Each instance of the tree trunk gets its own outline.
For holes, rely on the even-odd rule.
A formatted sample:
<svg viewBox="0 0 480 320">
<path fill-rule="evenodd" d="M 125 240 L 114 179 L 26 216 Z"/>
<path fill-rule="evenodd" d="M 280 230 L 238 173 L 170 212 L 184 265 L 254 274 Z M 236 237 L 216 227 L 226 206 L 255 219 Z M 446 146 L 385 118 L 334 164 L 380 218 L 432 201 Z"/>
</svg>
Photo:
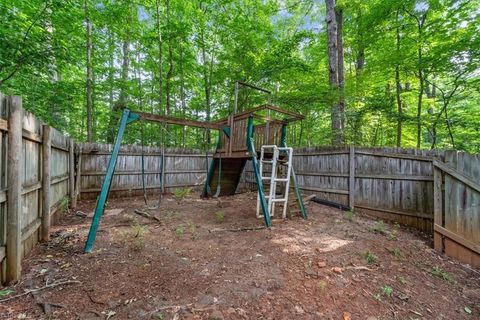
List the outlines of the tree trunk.
<svg viewBox="0 0 480 320">
<path fill-rule="evenodd" d="M 211 107 L 210 84 L 210 79 L 208 70 L 208 66 L 206 50 L 206 46 L 204 32 L 203 27 L 201 31 L 201 36 L 202 64 L 204 87 L 205 96 L 206 112 L 206 121 L 211 121 Z M 207 135 L 206 139 L 209 146 L 211 142 L 211 134 L 209 129 L 207 129 Z"/>
<path fill-rule="evenodd" d="M 166 77 L 166 114 L 169 115 L 171 114 L 171 79 L 173 76 L 174 67 L 173 58 L 173 50 L 172 41 L 174 40 L 172 36 L 172 29 L 171 31 L 169 27 L 168 48 L 168 58 L 169 68 Z M 170 1 L 166 0 L 167 22 L 168 25 L 170 25 Z"/>
<path fill-rule="evenodd" d="M 130 41 L 129 31 L 127 29 L 127 33 L 123 42 L 122 48 L 123 56 L 122 60 L 121 77 L 120 89 L 119 98 L 114 104 L 111 113 L 109 123 L 109 134 L 107 137 L 107 143 L 114 143 L 117 125 L 118 120 L 120 117 L 121 110 L 127 107 L 127 90 L 129 70 Z"/>
<path fill-rule="evenodd" d="M 162 38 L 160 18 L 160 0 L 156 0 L 156 22 L 157 26 L 158 48 L 158 81 L 159 89 L 158 93 L 159 97 L 158 103 L 159 107 L 159 111 L 165 115 L 165 111 L 163 107 L 163 57 L 162 46 L 163 42 Z"/>
<path fill-rule="evenodd" d="M 182 114 L 185 119 L 186 116 L 186 108 L 187 110 L 186 103 L 185 85 L 184 68 L 184 47 L 183 43 L 181 44 L 180 45 L 180 83 L 181 81 L 180 88 L 180 96 L 181 102 Z M 186 126 L 183 126 L 182 131 L 182 145 L 185 149 L 186 145 Z"/>
<path fill-rule="evenodd" d="M 87 66 L 86 75 L 86 98 L 87 120 L 87 142 L 94 142 L 93 129 L 93 98 L 92 94 L 93 88 L 93 80 L 92 57 L 92 24 L 90 18 L 89 11 L 89 7 L 88 0 L 85 0 L 84 7 L 85 14 L 86 36 L 86 68 Z"/>
<path fill-rule="evenodd" d="M 52 21 L 52 2 L 46 7 L 45 14 L 46 12 L 44 25 L 47 36 L 46 41 L 46 45 L 48 49 L 48 57 L 47 55 L 48 64 L 47 66 L 50 83 L 52 87 L 52 99 L 50 100 L 51 110 L 50 114 L 52 122 L 56 124 L 57 127 L 62 128 L 63 126 L 63 121 L 57 100 L 57 88 L 59 79 L 57 63 L 54 47 L 54 29 Z"/>
<path fill-rule="evenodd" d="M 340 79 L 343 83 L 343 61 L 339 62 L 343 57 L 343 48 L 339 50 L 338 46 L 338 42 L 343 36 L 338 34 L 337 15 L 335 9 L 335 0 L 326 0 L 326 5 L 327 13 L 326 17 L 327 27 L 328 49 L 329 69 L 329 80 L 330 86 L 335 95 L 335 98 L 332 104 L 331 112 L 332 122 L 332 145 L 344 145 L 344 115 L 341 95 L 339 92 Z M 341 74 L 339 76 L 339 67 L 342 68 Z M 343 44 L 341 40 L 339 44 Z M 342 53 L 340 58 L 339 53 Z"/>
<path fill-rule="evenodd" d="M 339 8 L 335 13 L 337 25 L 337 62 L 338 66 L 337 70 L 338 74 L 338 81 L 339 93 L 338 108 L 340 120 L 340 143 L 343 144 L 345 143 L 344 131 L 345 129 L 345 95 L 344 88 L 345 84 L 344 69 L 344 58 L 343 35 L 343 11 Z"/>
<path fill-rule="evenodd" d="M 397 114 L 397 129 L 396 146 L 401 148 L 402 136 L 402 130 L 403 112 L 401 96 L 401 92 L 402 88 L 401 89 L 400 74 L 400 68 L 398 62 L 395 67 L 395 72 L 396 92 Z M 400 34 L 399 19 L 398 21 L 399 16 L 399 12 L 397 10 L 397 16 L 396 39 L 396 44 L 397 56 L 399 56 L 401 39 Z"/>
</svg>

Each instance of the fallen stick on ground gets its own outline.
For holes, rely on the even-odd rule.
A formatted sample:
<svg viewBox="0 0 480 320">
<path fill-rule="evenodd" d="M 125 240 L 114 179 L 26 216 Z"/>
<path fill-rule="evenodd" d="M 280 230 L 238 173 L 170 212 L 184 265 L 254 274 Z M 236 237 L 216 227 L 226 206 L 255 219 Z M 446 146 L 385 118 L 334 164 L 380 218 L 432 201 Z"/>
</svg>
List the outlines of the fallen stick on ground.
<svg viewBox="0 0 480 320">
<path fill-rule="evenodd" d="M 349 270 L 350 269 L 359 270 L 374 271 L 374 270 L 369 268 L 365 266 L 349 266 L 343 269 Z"/>
<path fill-rule="evenodd" d="M 212 229 L 208 231 L 210 232 L 221 232 L 226 231 L 233 232 L 250 231 L 266 229 L 266 227 L 264 226 L 258 226 L 254 227 L 249 227 L 231 228 L 222 228 Z"/>
<path fill-rule="evenodd" d="M 147 212 L 137 209 L 134 210 L 135 213 L 140 215 L 146 218 L 155 220 L 160 223 L 162 223 L 161 219 L 157 218 L 156 216 L 152 215 Z"/>
<path fill-rule="evenodd" d="M 65 281 L 61 281 L 55 282 L 46 286 L 34 289 L 30 289 L 23 293 L 0 300 L 0 303 L 12 300 L 29 294 L 32 293 L 51 288 L 62 285 L 76 284 L 80 284 L 82 282 L 78 281 L 71 280 L 67 280 Z"/>
</svg>

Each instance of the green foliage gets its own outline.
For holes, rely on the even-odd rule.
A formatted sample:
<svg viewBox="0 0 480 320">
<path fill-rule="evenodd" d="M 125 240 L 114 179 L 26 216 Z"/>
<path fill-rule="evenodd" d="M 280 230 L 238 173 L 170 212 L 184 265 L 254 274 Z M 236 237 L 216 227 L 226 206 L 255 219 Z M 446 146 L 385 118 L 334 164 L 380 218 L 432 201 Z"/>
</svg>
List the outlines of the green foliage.
<svg viewBox="0 0 480 320">
<path fill-rule="evenodd" d="M 175 234 L 177 237 L 181 237 L 183 236 L 185 231 L 183 226 L 180 226 L 175 229 Z"/>
<path fill-rule="evenodd" d="M 192 189 L 190 188 L 178 188 L 174 190 L 174 196 L 177 200 L 181 200 L 190 195 L 192 191 Z"/>
<path fill-rule="evenodd" d="M 225 219 L 225 213 L 222 211 L 220 211 L 216 213 L 216 219 L 217 223 L 223 223 Z"/>
<path fill-rule="evenodd" d="M 398 259 L 403 259 L 404 257 L 403 252 L 398 248 L 394 248 L 393 252 L 394 256 Z"/>
<path fill-rule="evenodd" d="M 5 290 L 0 290 L 0 297 L 3 297 L 11 294 L 12 293 L 16 292 L 15 291 L 11 289 L 3 289 Z"/>
<path fill-rule="evenodd" d="M 404 285 L 407 284 L 407 281 L 405 277 L 401 276 L 397 276 L 397 280 L 402 284 Z"/>
<path fill-rule="evenodd" d="M 376 255 L 375 255 L 370 251 L 366 251 L 363 255 L 368 264 L 372 264 L 376 262 L 378 258 Z"/>
<path fill-rule="evenodd" d="M 140 224 L 139 224 L 138 220 L 135 219 L 133 224 L 132 227 L 134 237 L 134 241 L 133 246 L 134 244 L 134 249 L 139 251 L 145 248 L 145 237 L 147 230 L 146 232 L 146 227 Z"/>
<path fill-rule="evenodd" d="M 386 286 L 382 287 L 382 294 L 388 297 L 391 297 L 393 292 L 393 288 L 389 286 Z"/>
<path fill-rule="evenodd" d="M 448 272 L 444 271 L 441 267 L 437 266 L 434 266 L 431 271 L 431 274 L 444 280 L 448 282 L 453 283 L 454 281 L 453 279 Z"/>
<path fill-rule="evenodd" d="M 69 208 L 70 202 L 70 198 L 66 196 L 60 200 L 59 207 L 58 207 L 60 212 L 63 214 L 67 213 Z"/>
<path fill-rule="evenodd" d="M 345 211 L 344 214 L 345 218 L 350 221 L 352 221 L 354 217 L 354 211 L 352 210 L 347 210 L 349 211 Z"/>
<path fill-rule="evenodd" d="M 338 92 L 329 88 L 324 1 L 298 1 L 294 3 L 276 0 L 224 1 L 157 1 L 121 2 L 109 0 L 67 1 L 16 0 L 3 2 L 0 12 L 0 91 L 23 96 L 23 106 L 60 130 L 79 140 L 86 140 L 85 82 L 86 56 L 85 3 L 89 8 L 89 20 L 92 24 L 93 63 L 94 138 L 100 142 L 112 141 L 121 107 L 183 117 L 215 120 L 226 115 L 233 107 L 232 93 L 234 81 L 243 80 L 271 89 L 274 103 L 307 116 L 300 125 L 290 127 L 287 144 L 295 146 L 331 144 L 332 133 L 330 120 L 332 103 L 338 98 Z M 353 1 L 337 2 L 343 10 L 344 22 L 346 143 L 362 146 L 389 146 L 416 147 L 418 137 L 420 148 L 456 148 L 472 152 L 480 152 L 479 74 L 478 0 L 457 2 L 445 1 L 428 2 L 425 12 L 418 12 L 415 1 Z M 204 142 L 200 130 L 175 126 L 159 130 L 157 125 L 146 124 L 145 143 L 151 145 L 183 146 L 201 148 Z M 243 109 L 266 102 L 265 95 L 242 88 L 239 93 L 239 108 Z M 139 124 L 132 123 L 126 132 L 124 143 L 139 143 Z M 401 141 L 397 141 L 397 124 L 402 128 Z M 123 63 L 124 47 L 128 48 L 127 64 Z M 425 24 L 419 29 L 416 20 L 425 18 Z M 420 88 L 419 69 L 422 74 L 424 87 Z M 420 123 L 420 134 L 417 138 L 417 123 Z M 397 86 L 395 69 L 399 70 Z M 396 98 L 402 103 L 399 111 Z"/>
<path fill-rule="evenodd" d="M 324 291 L 325 290 L 327 286 L 327 282 L 324 280 L 320 280 L 318 283 L 318 289 L 319 287 L 320 291 Z"/>
</svg>

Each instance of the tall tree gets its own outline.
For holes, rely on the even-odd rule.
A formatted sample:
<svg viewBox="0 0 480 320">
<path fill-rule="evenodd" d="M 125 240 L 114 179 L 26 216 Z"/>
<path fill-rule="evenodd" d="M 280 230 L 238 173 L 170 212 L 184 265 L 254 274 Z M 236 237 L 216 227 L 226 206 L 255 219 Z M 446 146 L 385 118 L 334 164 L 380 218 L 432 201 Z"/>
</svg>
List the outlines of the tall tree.
<svg viewBox="0 0 480 320">
<path fill-rule="evenodd" d="M 94 133 L 93 104 L 93 78 L 92 55 L 93 46 L 92 43 L 92 23 L 90 18 L 89 7 L 89 1 L 85 0 L 84 5 L 85 18 L 86 36 L 86 99 L 87 121 L 87 142 L 94 142 L 94 138 L 93 131 Z"/>
</svg>

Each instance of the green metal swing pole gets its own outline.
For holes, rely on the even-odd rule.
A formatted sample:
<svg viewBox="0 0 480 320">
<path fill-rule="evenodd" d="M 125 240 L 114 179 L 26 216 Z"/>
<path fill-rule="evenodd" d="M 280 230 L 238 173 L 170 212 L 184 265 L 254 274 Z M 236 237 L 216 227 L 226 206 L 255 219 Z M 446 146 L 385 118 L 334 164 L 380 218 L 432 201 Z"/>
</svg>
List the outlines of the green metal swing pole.
<svg viewBox="0 0 480 320">
<path fill-rule="evenodd" d="M 124 109 L 122 115 L 118 131 L 110 159 L 108 165 L 105 177 L 102 186 L 100 194 L 98 198 L 95 210 L 84 251 L 86 253 L 90 253 L 92 251 L 100 221 L 105 209 L 105 204 L 107 200 L 118 156 L 120 149 L 121 143 L 127 124 L 139 119 L 139 115 L 132 112 L 128 109 Z"/>
<path fill-rule="evenodd" d="M 252 161 L 258 192 L 260 198 L 260 202 L 263 214 L 266 227 L 269 228 L 271 227 L 271 221 L 269 212 L 262 181 L 260 174 L 258 161 L 253 140 L 253 135 L 254 129 L 253 122 L 253 118 L 251 115 L 248 119 L 247 134 L 247 147 L 250 152 L 252 156 Z"/>
</svg>

